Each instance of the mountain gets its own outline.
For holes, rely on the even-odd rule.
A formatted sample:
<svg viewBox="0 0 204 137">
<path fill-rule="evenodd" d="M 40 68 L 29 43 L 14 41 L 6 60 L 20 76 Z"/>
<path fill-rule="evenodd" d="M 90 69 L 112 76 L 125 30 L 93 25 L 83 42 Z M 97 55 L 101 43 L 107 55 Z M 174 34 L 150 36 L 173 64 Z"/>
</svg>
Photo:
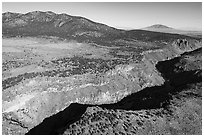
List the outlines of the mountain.
<svg viewBox="0 0 204 137">
<path fill-rule="evenodd" d="M 76 16 L 72 16 L 67 14 L 57 14 L 53 12 L 49 11 L 44 12 L 40 11 L 32 11 L 34 12 L 29 12 L 25 14 L 7 12 L 2 14 L 2 33 L 3 37 L 14 37 L 18 36 L 22 37 L 27 36 L 33 36 L 37 37 L 42 36 L 53 36 L 58 37 L 64 39 L 70 39 L 75 40 L 79 42 L 85 42 L 98 44 L 103 45 L 112 46 L 119 43 L 115 43 L 118 39 L 122 39 L 126 41 L 131 39 L 132 40 L 151 41 L 151 42 L 165 39 L 169 41 L 173 40 L 177 37 L 178 38 L 184 37 L 182 36 L 152 32 L 149 31 L 150 29 L 147 29 L 148 31 L 140 30 L 126 30 L 118 29 L 99 23 L 92 21 L 83 17 Z M 153 27 L 162 30 L 167 30 L 167 26 L 157 25 Z"/>
<path fill-rule="evenodd" d="M 156 25 L 149 26 L 145 28 L 142 28 L 142 30 L 145 30 L 159 32 L 168 32 L 166 33 L 170 32 L 174 32 L 175 30 L 176 29 L 160 24 L 154 24 Z"/>
<path fill-rule="evenodd" d="M 15 13 L 7 12 L 2 14 L 2 20 L 3 32 L 2 34 L 6 36 L 8 35 L 11 36 L 19 36 L 17 35 L 26 36 L 30 36 L 49 35 L 53 35 L 58 36 L 63 38 L 72 37 L 72 38 L 80 36 L 91 36 L 98 37 L 109 34 L 109 33 L 114 34 L 121 30 L 118 30 L 112 27 L 99 23 L 97 23 L 85 18 L 76 16 L 72 16 L 65 14 L 57 14 L 50 11 L 45 12 L 39 11 L 34 11 L 24 14 Z"/>
<path fill-rule="evenodd" d="M 191 31 L 181 30 L 170 27 L 160 24 L 157 24 L 143 28 L 140 29 L 144 30 L 158 32 L 168 33 L 172 33 L 186 35 L 195 37 L 198 36 L 196 37 L 201 37 L 202 33 L 203 32 L 197 31 Z"/>
<path fill-rule="evenodd" d="M 95 22 L 83 17 L 76 16 L 72 16 L 67 14 L 57 14 L 51 11 L 41 12 L 43 11 L 32 11 L 34 12 L 29 12 L 25 14 L 18 13 L 6 12 L 2 14 L 2 36 L 38 36 L 42 35 L 51 36 L 55 36 L 67 39 L 77 39 L 83 41 L 87 39 L 91 40 L 98 39 L 98 38 L 103 39 L 102 41 L 109 39 L 114 39 L 120 37 L 126 37 L 129 30 L 116 29 L 116 28 L 108 26 L 104 24 Z M 192 34 L 201 35 L 201 32 L 195 31 L 187 31 L 179 30 L 160 24 L 156 24 L 151 26 L 140 29 L 143 30 L 167 33 L 188 34 Z M 141 31 L 139 29 L 138 33 Z"/>
<path fill-rule="evenodd" d="M 156 24 L 148 27 L 145 28 L 148 29 L 173 29 L 173 28 L 160 24 Z"/>
</svg>

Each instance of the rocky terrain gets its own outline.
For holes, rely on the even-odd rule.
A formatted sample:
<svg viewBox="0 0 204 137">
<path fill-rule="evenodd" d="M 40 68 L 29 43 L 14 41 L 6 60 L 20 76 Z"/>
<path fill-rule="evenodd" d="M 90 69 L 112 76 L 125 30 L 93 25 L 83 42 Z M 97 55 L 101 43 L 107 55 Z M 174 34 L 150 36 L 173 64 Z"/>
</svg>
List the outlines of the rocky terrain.
<svg viewBox="0 0 204 137">
<path fill-rule="evenodd" d="M 128 31 L 116 29 L 103 24 L 93 22 L 85 18 L 72 16 L 65 14 L 56 14 L 52 12 L 44 12 L 36 11 L 25 14 L 13 13 L 7 12 L 2 14 L 3 51 L 3 55 L 2 67 L 3 71 L 2 82 L 2 112 L 3 134 L 201 134 L 201 113 L 202 65 L 201 38 L 175 34 L 163 33 L 140 30 L 132 30 Z"/>
</svg>

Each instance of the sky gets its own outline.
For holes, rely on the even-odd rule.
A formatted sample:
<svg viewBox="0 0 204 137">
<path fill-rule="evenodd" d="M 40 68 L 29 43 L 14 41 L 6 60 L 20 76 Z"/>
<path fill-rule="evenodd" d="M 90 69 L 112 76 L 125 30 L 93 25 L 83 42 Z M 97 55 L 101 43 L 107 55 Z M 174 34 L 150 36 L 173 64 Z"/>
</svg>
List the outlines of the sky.
<svg viewBox="0 0 204 137">
<path fill-rule="evenodd" d="M 75 2 L 77 3 L 71 2 L 43 2 L 45 3 L 39 2 L 34 3 L 30 2 L 2 2 L 2 12 L 12 12 L 25 13 L 33 11 L 52 11 L 56 13 L 65 13 L 74 16 L 81 16 L 87 18 L 96 22 L 102 23 L 113 27 L 125 29 L 137 29 L 149 26 L 156 24 L 162 24 L 171 27 L 179 29 L 192 30 L 202 30 L 202 2 L 183 2 L 177 3 L 179 2 L 174 2 L 170 3 L 166 2 L 161 3 L 157 2 L 143 2 L 145 3 L 137 2 L 94 2 Z"/>
</svg>

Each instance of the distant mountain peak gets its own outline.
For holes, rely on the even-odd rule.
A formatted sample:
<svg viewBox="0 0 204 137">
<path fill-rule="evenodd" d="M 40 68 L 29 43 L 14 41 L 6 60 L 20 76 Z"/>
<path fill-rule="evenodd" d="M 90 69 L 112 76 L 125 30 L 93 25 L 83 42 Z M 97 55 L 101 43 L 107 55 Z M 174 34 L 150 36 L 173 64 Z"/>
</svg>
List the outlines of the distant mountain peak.
<svg viewBox="0 0 204 137">
<path fill-rule="evenodd" d="M 157 29 L 173 29 L 173 28 L 160 24 L 156 24 L 148 27 L 146 28 Z"/>
</svg>

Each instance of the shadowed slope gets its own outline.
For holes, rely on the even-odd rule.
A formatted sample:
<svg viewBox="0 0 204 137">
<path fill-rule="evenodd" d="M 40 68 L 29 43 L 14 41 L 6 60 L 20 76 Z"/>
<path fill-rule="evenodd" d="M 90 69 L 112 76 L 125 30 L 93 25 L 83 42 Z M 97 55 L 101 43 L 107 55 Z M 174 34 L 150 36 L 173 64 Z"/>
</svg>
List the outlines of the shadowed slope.
<svg viewBox="0 0 204 137">
<path fill-rule="evenodd" d="M 28 135 L 32 134 L 33 135 L 51 135 L 58 134 L 57 131 L 57 129 L 62 128 L 68 124 L 71 124 L 77 121 L 86 110 L 87 107 L 84 105 L 83 105 L 76 103 L 72 103 L 71 105 L 62 111 L 58 113 L 57 114 L 45 119 L 42 123 L 37 126 L 29 131 L 27 134 Z"/>
</svg>

